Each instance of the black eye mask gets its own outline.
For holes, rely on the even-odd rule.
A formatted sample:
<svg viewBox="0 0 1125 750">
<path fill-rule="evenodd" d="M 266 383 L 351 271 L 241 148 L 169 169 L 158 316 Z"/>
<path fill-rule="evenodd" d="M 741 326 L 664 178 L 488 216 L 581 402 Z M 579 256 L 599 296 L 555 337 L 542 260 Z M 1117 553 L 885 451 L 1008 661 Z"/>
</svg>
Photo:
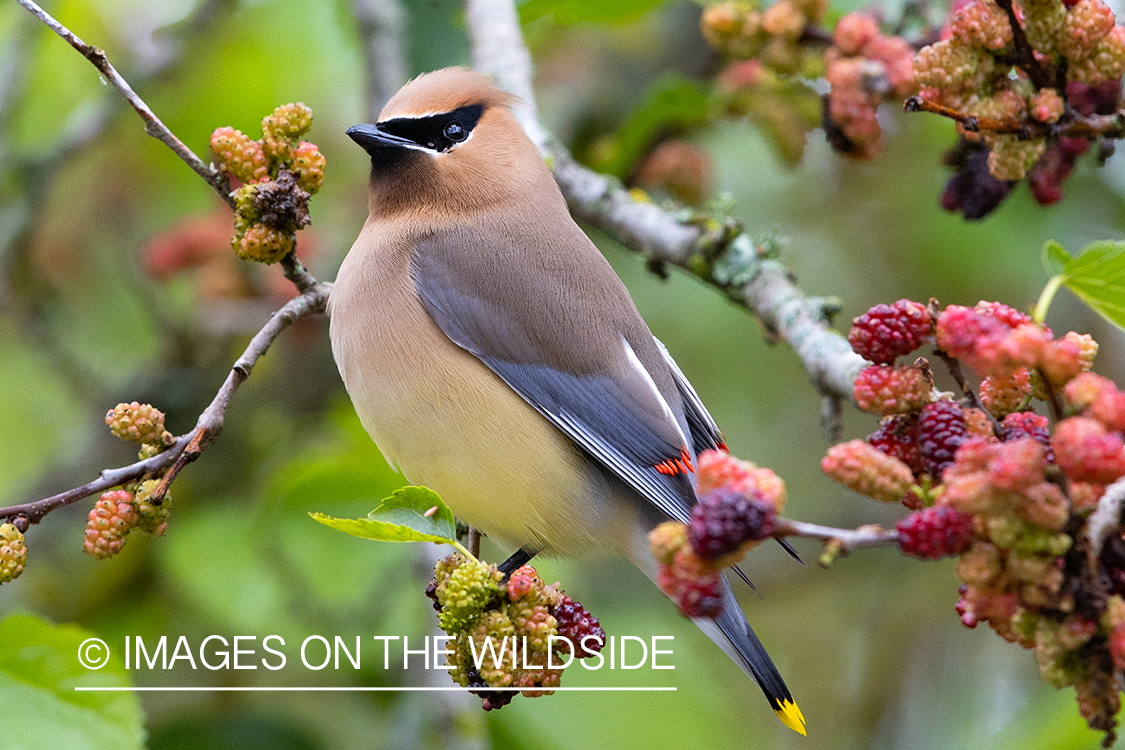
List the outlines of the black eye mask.
<svg viewBox="0 0 1125 750">
<path fill-rule="evenodd" d="M 460 107 L 452 112 L 417 118 L 395 118 L 380 122 L 377 127 L 382 131 L 401 138 L 407 139 L 423 147 L 440 152 L 444 152 L 461 142 L 467 139 L 481 117 L 484 107 L 480 103 Z"/>
</svg>

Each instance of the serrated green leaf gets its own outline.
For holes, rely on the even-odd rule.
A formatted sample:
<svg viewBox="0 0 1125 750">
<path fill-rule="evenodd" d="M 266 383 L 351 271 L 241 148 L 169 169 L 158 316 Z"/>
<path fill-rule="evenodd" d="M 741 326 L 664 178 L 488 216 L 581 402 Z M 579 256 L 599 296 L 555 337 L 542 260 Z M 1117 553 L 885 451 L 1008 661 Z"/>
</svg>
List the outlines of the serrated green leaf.
<svg viewBox="0 0 1125 750">
<path fill-rule="evenodd" d="M 1067 262 L 1063 270 L 1065 275 L 1064 284 L 1095 311 L 1119 328 L 1125 329 L 1125 242 L 1102 241 L 1090 244 L 1076 257 Z"/>
<path fill-rule="evenodd" d="M 1066 266 L 1072 260 L 1072 256 L 1056 240 L 1049 240 L 1043 246 L 1041 252 L 1041 260 L 1044 268 L 1052 277 L 1064 274 Z"/>
<path fill-rule="evenodd" d="M 437 493 L 425 486 L 407 486 L 394 491 L 391 496 L 386 499 L 368 516 L 379 520 L 408 526 L 421 532 L 446 538 L 456 538 L 455 523 L 452 512 Z"/>
<path fill-rule="evenodd" d="M 79 661 L 79 647 L 94 633 L 73 625 L 53 625 L 35 616 L 18 614 L 9 616 L 0 623 L 0 704 L 15 710 L 18 720 L 4 722 L 2 746 L 26 750 L 64 748 L 96 750 L 100 748 L 140 749 L 144 747 L 141 709 L 133 691 L 77 691 L 75 687 L 132 687 L 131 682 L 116 654 L 99 670 L 87 670 Z M 100 651 L 87 651 L 89 658 L 98 657 Z"/>
<path fill-rule="evenodd" d="M 422 542 L 453 543 L 456 537 L 455 521 L 450 510 L 436 493 L 426 487 L 408 486 L 395 491 L 365 518 L 357 519 L 336 518 L 320 513 L 309 513 L 315 520 L 330 527 L 358 537 L 375 540 L 397 542 Z M 436 508 L 428 517 L 427 512 Z"/>
</svg>

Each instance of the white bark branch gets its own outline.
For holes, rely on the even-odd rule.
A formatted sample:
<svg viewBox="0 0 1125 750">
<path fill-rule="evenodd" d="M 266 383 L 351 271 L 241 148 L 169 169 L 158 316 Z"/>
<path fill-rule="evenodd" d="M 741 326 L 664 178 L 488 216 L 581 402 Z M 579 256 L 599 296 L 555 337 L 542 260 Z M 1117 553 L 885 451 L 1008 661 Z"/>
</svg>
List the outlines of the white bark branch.
<svg viewBox="0 0 1125 750">
<path fill-rule="evenodd" d="M 563 148 L 549 139 L 539 124 L 532 85 L 532 62 L 522 37 L 515 5 L 511 0 L 465 0 L 466 13 L 476 70 L 493 76 L 501 88 L 520 97 L 526 105 L 516 109 L 516 116 L 551 164 L 556 179 L 575 217 L 609 234 L 627 248 L 656 263 L 670 264 L 691 272 L 755 314 L 769 333 L 787 342 L 801 360 L 813 385 L 825 396 L 853 401 L 852 387 L 855 376 L 867 362 L 854 353 L 844 337 L 830 328 L 831 304 L 822 298 L 810 297 L 797 286 L 791 273 L 781 263 L 757 253 L 749 236 L 733 225 L 714 233 L 694 224 L 686 224 L 673 214 L 653 204 L 635 200 L 618 181 L 577 164 Z"/>
</svg>

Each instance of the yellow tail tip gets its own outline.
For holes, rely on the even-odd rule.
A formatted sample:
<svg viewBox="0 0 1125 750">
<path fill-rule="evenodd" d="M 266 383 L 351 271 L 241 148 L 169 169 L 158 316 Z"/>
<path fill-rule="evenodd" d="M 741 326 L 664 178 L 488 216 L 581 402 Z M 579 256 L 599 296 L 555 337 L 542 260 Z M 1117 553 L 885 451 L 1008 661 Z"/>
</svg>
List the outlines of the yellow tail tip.
<svg viewBox="0 0 1125 750">
<path fill-rule="evenodd" d="M 780 720 L 788 727 L 794 731 L 799 733 L 803 736 L 807 736 L 805 728 L 805 720 L 801 711 L 795 702 L 789 700 L 781 702 L 779 707 L 774 709 Z"/>
</svg>

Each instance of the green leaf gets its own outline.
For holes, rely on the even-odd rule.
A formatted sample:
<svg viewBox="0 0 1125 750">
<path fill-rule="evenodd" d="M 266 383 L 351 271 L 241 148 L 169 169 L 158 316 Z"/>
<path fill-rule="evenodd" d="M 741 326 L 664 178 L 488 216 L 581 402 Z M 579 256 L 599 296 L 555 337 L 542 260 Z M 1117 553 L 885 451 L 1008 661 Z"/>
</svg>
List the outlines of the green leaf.
<svg viewBox="0 0 1125 750">
<path fill-rule="evenodd" d="M 357 519 L 346 519 L 336 518 L 319 513 L 309 513 L 315 520 L 330 527 L 358 537 L 382 541 L 403 542 L 427 541 L 441 543 L 452 543 L 456 541 L 455 523 L 451 511 L 436 493 L 426 487 L 408 486 L 395 491 L 365 518 Z"/>
<path fill-rule="evenodd" d="M 107 664 L 97 670 L 86 669 L 79 661 L 79 648 L 93 633 L 74 625 L 53 625 L 35 616 L 18 614 L 9 616 L 0 623 L 0 704 L 16 711 L 18 718 L 3 723 L 3 746 L 30 750 L 37 749 L 72 748 L 78 750 L 109 748 L 127 750 L 144 748 L 141 709 L 134 691 L 77 691 L 75 687 L 133 687 L 118 657 L 112 653 Z M 92 658 L 101 653 L 94 650 L 86 652 Z"/>
<path fill-rule="evenodd" d="M 1063 270 L 1065 277 L 1063 283 L 1095 311 L 1119 328 L 1125 329 L 1125 242 L 1102 241 L 1089 244 L 1077 257 L 1066 262 Z"/>
<path fill-rule="evenodd" d="M 1056 276 L 1064 274 L 1066 266 L 1073 258 L 1056 240 L 1049 240 L 1043 245 L 1041 253 L 1041 260 L 1044 267 L 1050 276 Z"/>
</svg>

